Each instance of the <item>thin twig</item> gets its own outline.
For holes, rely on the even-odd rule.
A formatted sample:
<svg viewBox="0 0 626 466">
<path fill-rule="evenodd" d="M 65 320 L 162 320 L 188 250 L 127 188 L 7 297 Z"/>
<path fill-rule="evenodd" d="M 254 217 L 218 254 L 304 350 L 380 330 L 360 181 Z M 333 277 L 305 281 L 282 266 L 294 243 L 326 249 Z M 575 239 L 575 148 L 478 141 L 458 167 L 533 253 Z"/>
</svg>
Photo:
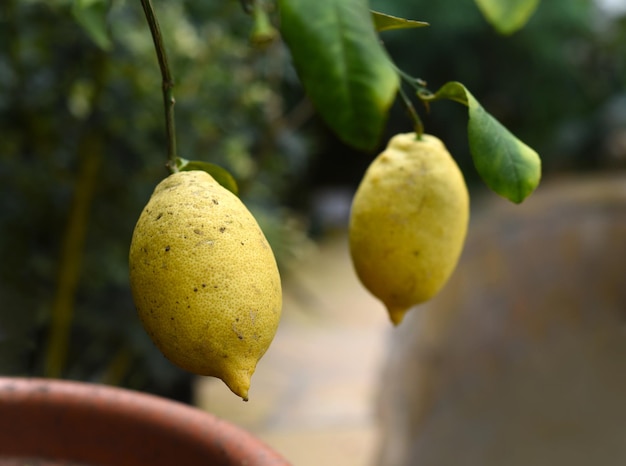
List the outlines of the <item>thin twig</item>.
<svg viewBox="0 0 626 466">
<path fill-rule="evenodd" d="M 419 140 L 424 132 L 424 128 L 423 123 L 413 104 L 404 90 L 400 84 L 399 89 L 399 93 L 406 108 L 406 109 L 414 123 L 414 130 L 416 134 Z"/>
<path fill-rule="evenodd" d="M 174 112 L 175 100 L 173 94 L 174 81 L 170 70 L 165 47 L 164 46 L 161 32 L 151 0 L 141 0 L 145 14 L 152 36 L 162 77 L 162 87 L 165 111 L 165 115 L 167 142 L 167 153 L 168 159 L 167 166 L 171 172 L 177 171 L 176 164 L 177 155 Z"/>
</svg>

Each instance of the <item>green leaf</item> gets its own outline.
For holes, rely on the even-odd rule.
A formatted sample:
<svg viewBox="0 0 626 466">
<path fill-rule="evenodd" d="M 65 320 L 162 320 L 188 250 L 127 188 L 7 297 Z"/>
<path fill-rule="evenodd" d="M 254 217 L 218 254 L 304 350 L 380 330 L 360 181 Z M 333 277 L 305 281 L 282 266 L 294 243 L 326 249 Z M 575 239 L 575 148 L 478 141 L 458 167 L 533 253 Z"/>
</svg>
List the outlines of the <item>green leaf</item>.
<svg viewBox="0 0 626 466">
<path fill-rule="evenodd" d="M 400 29 L 417 28 L 429 26 L 429 23 L 401 18 L 371 10 L 371 12 L 376 30 L 380 32 L 383 31 Z"/>
<path fill-rule="evenodd" d="M 189 171 L 196 170 L 205 171 L 215 179 L 220 185 L 234 194 L 238 196 L 238 187 L 235 179 L 227 170 L 218 165 L 212 163 L 201 161 L 197 161 L 193 160 L 191 161 L 178 157 L 176 160 L 176 165 L 179 171 Z"/>
<path fill-rule="evenodd" d="M 75 19 L 83 28 L 94 42 L 103 50 L 111 50 L 112 43 L 107 26 L 107 16 L 110 5 L 110 0 L 74 0 L 71 11 Z"/>
<path fill-rule="evenodd" d="M 385 125 L 389 108 L 393 102 L 399 85 L 399 78 L 391 62 L 379 41 L 366 0 L 279 0 L 281 19 L 281 32 L 290 50 L 294 64 L 305 90 L 321 116 L 336 134 L 346 143 L 363 150 L 373 149 L 378 143 Z"/>
<path fill-rule="evenodd" d="M 499 33 L 508 35 L 520 29 L 524 26 L 539 4 L 539 0 L 474 0 L 485 17 L 495 28 Z"/>
<path fill-rule="evenodd" d="M 516 203 L 522 202 L 538 186 L 541 176 L 541 160 L 536 152 L 517 138 L 482 107 L 469 91 L 459 82 L 448 82 L 434 94 L 426 95 L 421 93 L 420 98 L 426 101 L 447 99 L 462 103 L 468 107 L 469 118 L 468 127 L 468 136 L 470 148 L 474 164 L 480 176 L 491 189 L 500 195 Z"/>
</svg>

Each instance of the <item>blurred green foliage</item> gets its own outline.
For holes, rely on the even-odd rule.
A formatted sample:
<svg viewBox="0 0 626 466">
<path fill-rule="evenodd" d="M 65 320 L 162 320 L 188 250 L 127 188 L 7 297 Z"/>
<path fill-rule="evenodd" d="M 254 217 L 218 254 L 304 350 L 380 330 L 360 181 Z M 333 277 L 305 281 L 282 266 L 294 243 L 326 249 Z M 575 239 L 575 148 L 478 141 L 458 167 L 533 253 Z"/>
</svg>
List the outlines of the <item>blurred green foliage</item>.
<svg viewBox="0 0 626 466">
<path fill-rule="evenodd" d="M 45 360 L 53 310 L 59 308 L 71 322 L 67 361 L 60 361 L 62 377 L 114 383 L 179 398 L 187 398 L 189 376 L 165 361 L 140 327 L 129 292 L 127 269 L 128 248 L 134 224 L 155 185 L 165 176 L 166 149 L 161 82 L 152 39 L 139 2 L 115 1 L 108 15 L 113 48 L 103 53 L 71 16 L 72 1 L 6 0 L 0 7 L 0 245 L 0 374 L 42 375 L 47 372 Z M 281 90 L 292 85 L 285 73 L 287 56 L 280 44 L 256 52 L 247 42 L 252 21 L 236 2 L 212 1 L 155 2 L 176 83 L 175 90 L 179 156 L 220 164 L 236 175 L 243 200 L 257 215 L 284 268 L 306 238 L 302 224 L 281 202 L 307 167 L 307 142 L 289 126 Z"/>
</svg>

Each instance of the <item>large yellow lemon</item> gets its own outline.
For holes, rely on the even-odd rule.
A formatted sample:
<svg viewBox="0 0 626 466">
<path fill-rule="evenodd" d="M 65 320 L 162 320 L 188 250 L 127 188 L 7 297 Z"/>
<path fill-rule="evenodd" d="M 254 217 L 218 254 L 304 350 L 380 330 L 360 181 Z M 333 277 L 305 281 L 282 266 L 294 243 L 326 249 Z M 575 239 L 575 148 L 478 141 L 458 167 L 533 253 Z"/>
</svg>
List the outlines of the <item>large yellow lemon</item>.
<svg viewBox="0 0 626 466">
<path fill-rule="evenodd" d="M 141 321 L 155 344 L 170 361 L 184 369 L 197 374 L 218 377 L 237 395 L 247 401 L 251 377 L 259 360 L 267 350 L 277 330 L 282 306 L 281 281 L 273 253 L 258 224 L 239 198 L 221 186 L 204 171 L 186 171 L 170 175 L 158 185 L 140 216 L 133 234 L 129 257 L 131 289 Z"/>
<path fill-rule="evenodd" d="M 394 135 L 384 151 L 372 162 L 358 188 L 353 201 L 349 231 L 351 255 L 357 275 L 367 289 L 384 303 L 394 324 L 399 324 L 410 307 L 428 300 L 439 292 L 455 268 L 465 240 L 469 217 L 469 196 L 462 173 L 442 142 L 434 136 L 424 134 L 418 140 L 415 133 Z"/>
</svg>

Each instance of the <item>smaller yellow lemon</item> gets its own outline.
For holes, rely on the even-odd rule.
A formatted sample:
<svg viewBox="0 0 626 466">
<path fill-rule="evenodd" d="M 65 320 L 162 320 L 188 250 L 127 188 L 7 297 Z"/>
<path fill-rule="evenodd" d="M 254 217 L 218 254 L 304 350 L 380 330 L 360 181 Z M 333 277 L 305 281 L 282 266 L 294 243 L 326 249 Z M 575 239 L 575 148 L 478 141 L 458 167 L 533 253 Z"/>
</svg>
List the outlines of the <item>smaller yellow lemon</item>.
<svg viewBox="0 0 626 466">
<path fill-rule="evenodd" d="M 138 313 L 145 328 L 155 344 L 170 361 L 184 369 L 197 374 L 219 377 L 236 394 L 247 400 L 251 377 L 259 360 L 267 350 L 276 332 L 281 312 L 282 298 L 280 277 L 273 253 L 257 222 L 239 198 L 221 186 L 204 171 L 186 171 L 173 174 L 159 183 L 140 216 L 133 233 L 129 258 L 131 289 Z"/>
<path fill-rule="evenodd" d="M 394 324 L 399 324 L 408 309 L 435 296 L 447 281 L 456 266 L 464 244 L 469 218 L 469 196 L 462 173 L 442 142 L 434 136 L 423 134 L 419 140 L 414 132 L 393 136 L 386 149 L 370 165 L 356 192 L 352 205 L 349 232 L 350 250 L 354 267 L 361 282 L 370 292 L 384 303 Z"/>
</svg>

